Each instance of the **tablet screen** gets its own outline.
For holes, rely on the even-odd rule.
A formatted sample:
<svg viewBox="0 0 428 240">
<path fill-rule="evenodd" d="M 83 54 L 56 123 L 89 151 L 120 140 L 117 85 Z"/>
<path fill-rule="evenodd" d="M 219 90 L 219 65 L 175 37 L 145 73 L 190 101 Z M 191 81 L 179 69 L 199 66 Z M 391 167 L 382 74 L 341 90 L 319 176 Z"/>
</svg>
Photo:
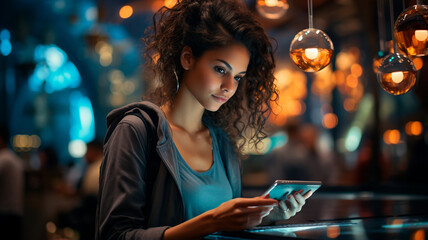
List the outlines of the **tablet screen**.
<svg viewBox="0 0 428 240">
<path fill-rule="evenodd" d="M 309 191 L 311 189 L 313 193 L 314 192 L 320 187 L 322 183 L 319 181 L 306 181 L 286 180 L 276 180 L 272 186 L 262 195 L 270 194 L 270 198 L 278 200 L 282 200 L 284 199 L 290 194 L 301 190 L 301 194 L 303 195 Z"/>
</svg>

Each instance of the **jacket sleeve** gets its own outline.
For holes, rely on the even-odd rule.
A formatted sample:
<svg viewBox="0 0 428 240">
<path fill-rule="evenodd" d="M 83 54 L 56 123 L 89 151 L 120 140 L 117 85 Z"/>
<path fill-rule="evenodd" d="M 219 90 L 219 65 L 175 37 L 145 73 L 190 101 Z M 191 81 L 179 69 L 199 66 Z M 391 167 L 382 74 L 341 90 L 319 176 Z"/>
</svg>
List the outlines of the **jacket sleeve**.
<svg viewBox="0 0 428 240">
<path fill-rule="evenodd" d="M 143 210 L 147 202 L 145 191 L 147 186 L 145 182 L 148 151 L 147 150 L 147 133 L 144 125 L 138 117 L 132 116 L 124 118 L 118 125 L 108 140 L 105 144 L 104 157 L 100 172 L 100 185 L 99 200 L 97 212 L 97 240 L 103 240 L 112 239 L 116 240 L 147 239 L 162 239 L 163 233 L 169 226 L 164 226 L 149 228 L 143 226 L 146 221 Z"/>
</svg>

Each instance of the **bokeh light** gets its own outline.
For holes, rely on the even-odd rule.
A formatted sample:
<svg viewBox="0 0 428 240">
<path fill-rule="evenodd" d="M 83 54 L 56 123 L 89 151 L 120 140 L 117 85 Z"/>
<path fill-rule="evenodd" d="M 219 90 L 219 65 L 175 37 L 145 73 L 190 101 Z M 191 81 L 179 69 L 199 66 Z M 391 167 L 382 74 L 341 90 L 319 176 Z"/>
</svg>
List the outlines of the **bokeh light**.
<svg viewBox="0 0 428 240">
<path fill-rule="evenodd" d="M 279 97 L 278 102 L 271 102 L 271 105 L 275 114 L 271 114 L 273 115 L 268 119 L 276 125 L 280 126 L 286 123 L 288 118 L 298 116 L 302 114 L 306 111 L 306 105 L 303 100 L 307 97 L 307 80 L 305 75 L 301 71 L 297 71 L 291 70 L 287 68 L 280 68 L 275 74 L 276 84 L 279 91 Z"/>
<path fill-rule="evenodd" d="M 415 66 L 416 70 L 420 71 L 419 70 L 423 67 L 423 62 L 422 58 L 418 57 L 414 57 L 413 59 L 412 57 L 412 60 Z"/>
<path fill-rule="evenodd" d="M 256 3 L 256 9 L 259 14 L 264 17 L 268 19 L 277 19 L 281 18 L 285 14 L 289 7 L 289 5 L 286 0 L 258 0 Z"/>
<path fill-rule="evenodd" d="M 68 148 L 70 156 L 74 157 L 75 158 L 79 158 L 83 157 L 86 153 L 87 149 L 87 146 L 85 142 L 81 140 L 74 140 L 70 142 Z"/>
<path fill-rule="evenodd" d="M 355 151 L 359 147 L 361 140 L 362 135 L 362 131 L 360 127 L 356 126 L 352 126 L 348 132 L 346 137 L 345 140 L 344 144 L 347 151 L 351 152 Z"/>
<path fill-rule="evenodd" d="M 419 229 L 417 230 L 412 234 L 412 238 L 410 239 L 415 240 L 426 240 L 425 233 L 425 231 L 423 229 Z"/>
<path fill-rule="evenodd" d="M 322 120 L 322 124 L 324 128 L 329 129 L 335 128 L 337 126 L 338 122 L 338 118 L 336 114 L 332 113 L 329 113 L 325 114 Z"/>
<path fill-rule="evenodd" d="M 328 226 L 327 231 L 327 236 L 330 238 L 335 238 L 339 237 L 341 230 L 340 232 L 340 227 L 336 225 L 330 225 L 332 226 Z"/>
<path fill-rule="evenodd" d="M 177 3 L 177 0 L 165 0 L 164 3 L 165 7 L 170 8 L 174 7 Z"/>
<path fill-rule="evenodd" d="M 126 19 L 132 16 L 133 12 L 133 8 L 129 5 L 126 5 L 122 7 L 119 12 L 119 16 L 123 19 Z"/>
<path fill-rule="evenodd" d="M 393 130 L 386 130 L 383 135 L 383 138 L 385 143 L 390 145 L 397 144 L 400 142 L 401 136 L 400 132 L 396 129 L 391 129 Z"/>
<path fill-rule="evenodd" d="M 421 122 L 419 121 L 411 121 L 407 123 L 406 122 L 405 128 L 406 134 L 410 136 L 418 136 L 422 134 L 423 130 L 423 126 Z"/>
</svg>

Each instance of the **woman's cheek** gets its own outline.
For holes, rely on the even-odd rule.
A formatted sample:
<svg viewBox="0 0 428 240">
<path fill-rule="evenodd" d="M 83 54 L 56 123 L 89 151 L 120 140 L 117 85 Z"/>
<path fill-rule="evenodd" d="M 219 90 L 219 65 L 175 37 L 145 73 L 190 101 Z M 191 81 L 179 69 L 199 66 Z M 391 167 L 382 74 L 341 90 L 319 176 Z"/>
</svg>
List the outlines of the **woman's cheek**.
<svg viewBox="0 0 428 240">
<path fill-rule="evenodd" d="M 211 90 L 215 90 L 216 85 L 218 80 L 216 78 L 215 73 L 211 73 L 207 70 L 208 71 L 203 72 L 200 76 L 201 87 L 204 89 Z"/>
</svg>

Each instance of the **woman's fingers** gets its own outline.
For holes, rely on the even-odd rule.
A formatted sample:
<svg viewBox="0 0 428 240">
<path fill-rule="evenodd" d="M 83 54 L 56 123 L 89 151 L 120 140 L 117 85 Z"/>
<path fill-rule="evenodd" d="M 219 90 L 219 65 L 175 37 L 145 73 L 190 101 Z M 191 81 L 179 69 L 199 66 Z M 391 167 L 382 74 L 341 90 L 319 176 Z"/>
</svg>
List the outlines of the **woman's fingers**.
<svg viewBox="0 0 428 240">
<path fill-rule="evenodd" d="M 302 198 L 307 199 L 312 196 L 313 192 L 314 191 L 310 190 L 302 196 L 304 197 Z"/>
<path fill-rule="evenodd" d="M 284 211 L 287 211 L 288 209 L 288 207 L 285 201 L 280 201 L 279 204 L 279 208 Z"/>
<path fill-rule="evenodd" d="M 241 198 L 236 202 L 235 207 L 241 207 L 258 206 L 274 206 L 278 204 L 277 200 L 260 197 L 255 197 L 257 198 Z"/>
<path fill-rule="evenodd" d="M 263 215 L 270 212 L 273 208 L 273 206 L 264 206 L 260 207 L 247 207 L 239 208 L 235 209 L 235 213 L 238 215 Z"/>
<path fill-rule="evenodd" d="M 297 194 L 294 194 L 294 198 L 296 199 L 297 203 L 299 203 L 301 209 L 303 206 L 304 204 L 305 206 L 306 201 L 304 197 L 299 193 L 295 193 Z"/>
<path fill-rule="evenodd" d="M 239 215 L 235 215 L 236 222 L 235 222 L 237 226 L 243 229 L 248 228 L 254 227 L 260 224 L 261 223 L 263 218 L 268 215 L 273 208 L 274 207 L 259 207 L 255 208 L 244 208 L 240 209 L 240 211 Z"/>
<path fill-rule="evenodd" d="M 295 195 L 289 195 L 289 201 L 288 199 L 289 205 L 289 209 L 291 216 L 293 216 L 297 213 L 299 206 L 299 205 L 294 196 Z"/>
</svg>

